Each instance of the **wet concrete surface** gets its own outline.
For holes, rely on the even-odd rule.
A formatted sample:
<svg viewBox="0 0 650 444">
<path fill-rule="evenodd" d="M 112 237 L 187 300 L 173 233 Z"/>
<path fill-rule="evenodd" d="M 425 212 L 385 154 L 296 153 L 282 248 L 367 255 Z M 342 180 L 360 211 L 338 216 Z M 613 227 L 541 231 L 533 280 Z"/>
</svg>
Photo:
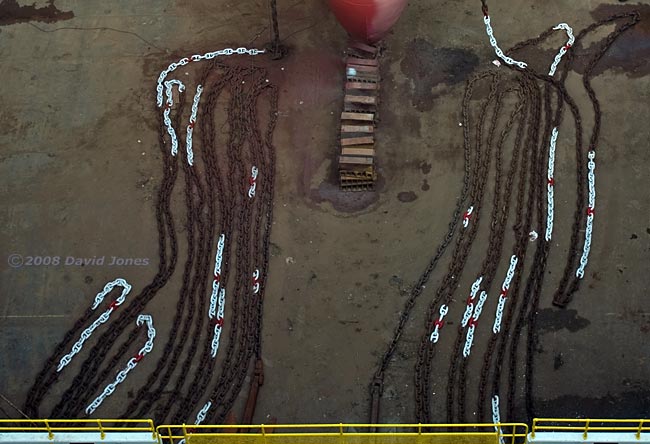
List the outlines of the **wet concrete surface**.
<svg viewBox="0 0 650 444">
<path fill-rule="evenodd" d="M 479 61 L 477 55 L 464 49 L 454 48 L 440 48 L 422 38 L 417 38 L 407 46 L 405 55 L 400 64 L 402 72 L 413 84 L 412 102 L 417 111 L 431 111 L 435 99 L 440 93 L 433 93 L 440 84 L 451 85 L 464 82 L 476 67 Z"/>
<path fill-rule="evenodd" d="M 335 168 L 338 115 L 342 107 L 345 36 L 322 2 L 279 3 L 282 30 L 292 51 L 290 57 L 276 63 L 263 58 L 241 61 L 268 66 L 270 79 L 280 87 L 279 124 L 274 138 L 278 153 L 275 211 L 264 325 L 265 384 L 261 391 L 255 422 L 266 422 L 270 414 L 282 422 L 365 422 L 368 417 L 368 385 L 412 284 L 423 270 L 445 231 L 462 183 L 462 129 L 458 126 L 464 81 L 473 72 L 493 66 L 478 2 L 413 0 L 386 41 L 381 67 L 383 77 L 377 141 L 380 182 L 375 193 L 342 193 L 337 190 Z M 262 46 L 268 35 L 266 7 L 249 0 L 216 6 L 211 0 L 71 2 L 1 1 L 0 56 L 4 62 L 0 98 L 0 246 L 0 392 L 19 406 L 44 359 L 106 281 L 121 276 L 140 289 L 155 275 L 157 251 L 153 206 L 161 165 L 153 103 L 155 77 L 176 56 L 233 46 Z M 551 416 L 647 417 L 650 380 L 650 318 L 647 291 L 650 286 L 650 206 L 647 141 L 649 137 L 648 19 L 617 41 L 597 69 L 593 83 L 604 113 L 598 161 L 598 212 L 590 261 L 582 288 L 566 311 L 551 307 L 552 293 L 563 268 L 571 219 L 571 189 L 558 184 L 557 243 L 552 253 L 538 320 L 535 396 L 540 414 Z M 491 5 L 492 23 L 504 48 L 533 36 L 564 20 L 578 30 L 609 14 L 637 8 L 646 19 L 650 3 L 548 1 L 544 2 L 506 0 Z M 382 408 L 382 421 L 414 422 L 413 367 L 424 311 L 442 275 L 443 264 L 426 287 L 388 372 Z M 449 347 L 442 344 L 432 383 L 434 421 L 445 421 L 444 398 Z M 178 275 L 149 306 L 164 334 L 180 284 Z M 107 258 L 103 265 L 16 266 L 12 257 Z M 120 403 L 145 380 L 147 371 L 133 374 L 100 413 L 109 418 L 120 412 Z M 541 49 L 520 52 L 533 66 L 545 66 L 554 56 L 559 37 Z M 559 147 L 556 168 L 559 179 L 573 183 L 571 151 Z M 567 82 L 581 109 L 591 109 L 580 86 L 580 63 Z M 113 256 L 126 259 L 149 258 L 149 266 L 107 266 Z M 469 261 L 467 276 L 480 266 L 480 256 Z M 568 131 L 560 133 L 560 146 L 572 146 Z M 595 50 L 600 34 L 577 54 Z M 64 24 L 46 22 L 65 18 L 66 29 L 54 30 Z M 50 32 L 41 32 L 28 24 L 34 21 Z M 449 325 L 461 316 L 454 310 Z"/>
</svg>

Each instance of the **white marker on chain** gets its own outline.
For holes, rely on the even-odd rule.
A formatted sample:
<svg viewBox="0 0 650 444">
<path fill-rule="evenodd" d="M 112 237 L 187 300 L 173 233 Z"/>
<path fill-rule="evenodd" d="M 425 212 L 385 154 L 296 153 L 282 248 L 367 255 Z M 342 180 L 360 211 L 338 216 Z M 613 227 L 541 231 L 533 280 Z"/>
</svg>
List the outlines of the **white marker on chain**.
<svg viewBox="0 0 650 444">
<path fill-rule="evenodd" d="M 507 273 L 503 283 L 495 315 L 495 320 L 493 326 L 493 333 L 497 335 L 500 331 L 503 314 L 503 312 L 507 298 L 507 294 L 512 280 L 513 279 L 518 259 L 515 255 L 512 255 Z"/>
<path fill-rule="evenodd" d="M 463 216 L 463 227 L 467 228 L 469 224 L 471 216 L 473 212 L 474 208 L 473 206 L 470 206 Z"/>
<path fill-rule="evenodd" d="M 249 185 L 250 185 L 248 193 L 249 198 L 253 198 L 255 196 L 256 186 L 258 174 L 258 170 L 256 166 L 251 167 L 251 175 L 249 181 Z"/>
<path fill-rule="evenodd" d="M 566 44 L 561 47 L 552 64 L 549 71 L 549 77 L 554 75 L 562 57 L 565 55 L 575 42 L 575 38 L 571 27 L 565 23 L 560 23 L 552 29 L 557 30 L 561 29 L 565 30 L 569 38 Z"/>
<path fill-rule="evenodd" d="M 193 142 L 193 131 L 196 121 L 198 110 L 199 101 L 203 90 L 202 85 L 198 85 L 196 91 L 193 101 L 191 112 L 190 120 L 187 129 L 186 146 L 187 158 L 189 165 L 193 166 L 193 152 L 192 148 Z"/>
<path fill-rule="evenodd" d="M 114 287 L 119 286 L 123 288 L 121 295 L 112 302 L 104 313 L 97 318 L 91 325 L 82 332 L 79 339 L 72 347 L 69 353 L 62 357 L 57 368 L 57 373 L 70 363 L 73 357 L 81 351 L 84 343 L 100 325 L 107 322 L 112 312 L 124 302 L 132 287 L 128 282 L 121 278 L 119 278 L 106 284 L 101 292 L 96 295 L 91 309 L 94 310 L 98 307 L 105 297 Z"/>
<path fill-rule="evenodd" d="M 256 269 L 253 273 L 253 277 L 252 281 L 253 287 L 253 293 L 256 294 L 259 292 L 260 288 L 260 284 L 259 280 L 260 274 L 259 269 Z"/>
<path fill-rule="evenodd" d="M 506 63 L 510 65 L 515 65 L 522 69 L 526 68 L 527 64 L 523 62 L 515 60 L 505 55 L 499 46 L 494 35 L 493 29 L 492 29 L 489 16 L 486 12 L 484 15 L 484 22 L 486 27 L 486 31 L 490 41 L 490 43 L 494 49 L 497 56 Z"/>
<path fill-rule="evenodd" d="M 588 154 L 588 192 L 589 190 L 588 200 L 587 217 L 585 235 L 585 242 L 583 248 L 583 252 L 580 261 L 580 265 L 576 272 L 576 276 L 581 280 L 584 276 L 584 271 L 587 264 L 590 251 L 593 227 L 596 194 L 595 183 L 595 151 L 590 150 Z"/>
<path fill-rule="evenodd" d="M 463 355 L 466 359 L 470 355 L 472 344 L 473 346 L 474 333 L 483 308 L 485 302 L 487 298 L 487 291 L 482 291 L 480 295 L 472 316 L 468 323 L 469 323 L 469 327 L 467 333 L 466 341 L 463 350 Z"/>
<path fill-rule="evenodd" d="M 499 399 L 499 395 L 494 395 L 492 399 L 492 406 L 493 420 L 495 431 L 499 436 L 500 444 L 504 444 L 504 440 L 502 435 L 502 431 L 500 426 L 500 416 Z"/>
<path fill-rule="evenodd" d="M 210 399 L 201 409 L 197 414 L 194 425 L 198 425 L 202 424 L 206 417 L 207 413 L 213 403 Z M 185 440 L 184 438 L 180 440 L 178 444 L 185 444 Z"/>
<path fill-rule="evenodd" d="M 213 339 L 211 345 L 211 354 L 212 358 L 216 357 L 220 341 L 220 338 L 224 322 L 225 302 L 226 289 L 222 288 L 219 295 L 218 304 L 218 310 L 216 319 L 214 321 L 215 325 L 214 330 L 214 334 Z"/>
<path fill-rule="evenodd" d="M 440 331 L 444 325 L 444 318 L 448 312 L 448 306 L 443 304 L 439 310 L 439 317 L 434 323 L 434 328 L 430 336 L 430 341 L 434 343 L 438 343 Z"/>
<path fill-rule="evenodd" d="M 469 297 L 468 296 L 466 308 L 461 322 L 463 328 L 468 325 L 467 324 L 472 314 L 474 307 L 474 301 L 479 290 L 483 278 L 481 275 L 472 285 Z"/>
<path fill-rule="evenodd" d="M 126 367 L 119 372 L 114 382 L 108 384 L 104 390 L 86 409 L 86 413 L 90 415 L 101 405 L 104 400 L 114 392 L 117 386 L 125 380 L 130 371 L 134 369 L 137 365 L 144 357 L 147 354 L 152 351 L 154 340 L 157 332 L 153 326 L 153 321 L 151 315 L 144 315 L 140 314 L 137 319 L 136 324 L 140 327 L 143 323 L 147 323 L 147 334 L 148 338 L 144 346 L 139 350 L 138 354 L 129 360 Z"/>
<path fill-rule="evenodd" d="M 166 90 L 166 94 L 167 98 L 166 105 L 163 112 L 164 123 L 171 140 L 171 153 L 174 157 L 177 153 L 178 143 L 177 136 L 172 124 L 170 116 L 171 108 L 173 104 L 172 87 L 177 84 L 179 92 L 184 92 L 185 87 L 181 81 L 175 80 L 170 80 L 165 82 Z"/>
<path fill-rule="evenodd" d="M 251 49 L 241 47 L 236 49 L 228 48 L 221 50 L 210 52 L 200 55 L 194 55 L 180 59 L 178 62 L 173 62 L 164 70 L 160 74 L 157 83 L 157 106 L 162 108 L 163 102 L 163 85 L 167 76 L 181 66 L 184 66 L 191 62 L 197 62 L 203 60 L 209 60 L 219 56 L 229 56 L 235 54 L 243 55 L 245 54 L 254 56 L 265 52 L 265 50 Z"/>
<path fill-rule="evenodd" d="M 223 257 L 223 251 L 225 243 L 225 234 L 221 234 L 218 241 L 217 250 L 215 259 L 214 276 L 210 301 L 209 312 L 209 319 L 213 319 L 216 313 L 217 303 L 220 285 L 221 277 L 221 269 Z"/>
<path fill-rule="evenodd" d="M 545 239 L 547 242 L 551 240 L 553 228 L 554 214 L 554 187 L 555 183 L 554 176 L 554 168 L 556 147 L 556 143 L 558 135 L 558 130 L 556 126 L 552 131 L 550 143 L 547 178 L 547 223 L 545 235 Z"/>
</svg>

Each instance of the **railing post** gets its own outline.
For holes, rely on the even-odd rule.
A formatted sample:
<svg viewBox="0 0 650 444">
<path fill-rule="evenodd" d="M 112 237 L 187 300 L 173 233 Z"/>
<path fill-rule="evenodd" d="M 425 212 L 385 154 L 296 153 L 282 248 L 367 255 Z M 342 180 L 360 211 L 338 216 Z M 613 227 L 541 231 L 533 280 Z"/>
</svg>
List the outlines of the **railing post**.
<svg viewBox="0 0 650 444">
<path fill-rule="evenodd" d="M 532 427 L 531 436 L 534 440 L 535 436 L 535 432 L 536 428 L 537 418 L 534 418 L 533 420 Z"/>
<path fill-rule="evenodd" d="M 264 426 L 264 424 L 261 424 L 261 433 L 262 431 L 263 440 L 264 444 L 266 444 L 267 440 L 266 438 L 266 434 Z"/>
<path fill-rule="evenodd" d="M 101 421 L 101 419 L 97 419 L 97 424 L 100 432 L 101 440 L 104 440 L 105 438 L 105 434 Z"/>
<path fill-rule="evenodd" d="M 150 418 L 147 422 L 151 428 L 152 434 L 152 439 L 153 439 L 160 443 L 161 441 L 161 440 L 157 433 L 152 420 Z"/>
<path fill-rule="evenodd" d="M 417 442 L 420 443 L 421 443 L 422 437 L 421 439 L 422 429 L 422 424 L 420 423 L 418 423 L 418 437 Z"/>
<path fill-rule="evenodd" d="M 643 429 L 644 419 L 640 419 L 639 424 L 638 430 L 637 431 L 635 435 L 637 440 L 640 440 L 642 429 Z"/>
<path fill-rule="evenodd" d="M 49 441 L 54 439 L 54 435 L 47 419 L 44 420 L 44 421 L 48 434 Z"/>
<path fill-rule="evenodd" d="M 183 438 L 185 440 L 186 444 L 188 439 L 186 427 L 185 423 L 182 424 Z"/>
<path fill-rule="evenodd" d="M 583 440 L 586 440 L 588 436 L 588 431 L 590 420 L 591 419 L 586 419 L 585 425 L 585 429 L 583 435 Z"/>
</svg>

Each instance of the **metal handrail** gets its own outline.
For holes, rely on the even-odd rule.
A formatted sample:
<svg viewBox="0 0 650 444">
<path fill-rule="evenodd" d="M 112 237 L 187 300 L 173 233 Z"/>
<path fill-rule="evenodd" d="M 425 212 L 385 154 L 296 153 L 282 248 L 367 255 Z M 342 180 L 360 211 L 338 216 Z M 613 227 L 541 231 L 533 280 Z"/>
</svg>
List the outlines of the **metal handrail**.
<svg viewBox="0 0 650 444">
<path fill-rule="evenodd" d="M 496 424 L 488 423 L 450 424 L 377 424 L 340 423 L 336 424 L 313 424 L 247 425 L 162 425 L 157 427 L 158 436 L 161 443 L 170 442 L 181 439 L 187 439 L 194 436 L 206 438 L 215 437 L 224 438 L 261 437 L 265 439 L 270 436 L 265 428 L 273 427 L 273 437 L 319 437 L 323 438 L 342 437 L 406 437 L 433 436 L 470 437 L 493 436 L 496 442 L 503 438 L 512 438 L 512 444 L 515 443 L 516 438 L 522 438 L 522 442 L 526 442 L 528 434 L 528 426 L 523 423 L 502 423 Z M 343 430 L 348 427 L 374 429 L 391 428 L 412 429 L 415 431 L 405 431 L 347 432 Z M 485 430 L 477 431 L 469 431 L 459 429 L 478 428 Z M 430 431 L 430 429 L 449 429 L 446 431 Z M 228 431 L 238 429 L 238 433 Z M 503 429 L 511 429 L 510 433 Z M 302 430 L 290 432 L 286 430 Z"/>
<path fill-rule="evenodd" d="M 40 431 L 47 432 L 49 440 L 54 440 L 56 432 L 99 432 L 102 440 L 104 440 L 107 432 L 113 431 L 132 432 L 147 432 L 151 433 L 153 439 L 158 439 L 155 427 L 151 419 L 0 419 L 0 432 L 38 432 Z M 130 427 L 126 425 L 131 424 L 143 424 L 142 426 Z"/>
<path fill-rule="evenodd" d="M 650 432 L 650 425 L 646 426 L 645 424 L 650 424 L 650 420 L 646 419 L 610 419 L 590 418 L 578 419 L 556 418 L 534 418 L 531 431 L 531 437 L 535 438 L 535 433 L 544 431 L 553 432 L 567 431 L 582 432 L 584 440 L 588 438 L 590 432 L 628 432 L 633 431 L 637 440 L 641 439 L 641 433 L 646 432 Z M 612 425 L 591 425 L 595 423 L 598 424 L 614 424 Z M 555 425 L 557 424 L 572 424 L 570 425 Z M 626 424 L 624 425 L 614 425 L 616 424 Z M 555 424 L 546 424 L 548 423 L 557 423 Z"/>
</svg>

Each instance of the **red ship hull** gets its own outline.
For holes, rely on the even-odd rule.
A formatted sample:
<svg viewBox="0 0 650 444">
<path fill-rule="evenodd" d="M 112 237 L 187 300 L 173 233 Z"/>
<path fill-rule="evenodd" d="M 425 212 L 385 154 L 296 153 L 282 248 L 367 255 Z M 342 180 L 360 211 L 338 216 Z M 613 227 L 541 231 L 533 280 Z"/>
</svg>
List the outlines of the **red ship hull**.
<svg viewBox="0 0 650 444">
<path fill-rule="evenodd" d="M 408 0 L 328 0 L 329 6 L 340 23 L 354 39 L 369 43 L 373 43 L 381 39 L 390 29 L 395 24 L 405 7 Z"/>
</svg>

